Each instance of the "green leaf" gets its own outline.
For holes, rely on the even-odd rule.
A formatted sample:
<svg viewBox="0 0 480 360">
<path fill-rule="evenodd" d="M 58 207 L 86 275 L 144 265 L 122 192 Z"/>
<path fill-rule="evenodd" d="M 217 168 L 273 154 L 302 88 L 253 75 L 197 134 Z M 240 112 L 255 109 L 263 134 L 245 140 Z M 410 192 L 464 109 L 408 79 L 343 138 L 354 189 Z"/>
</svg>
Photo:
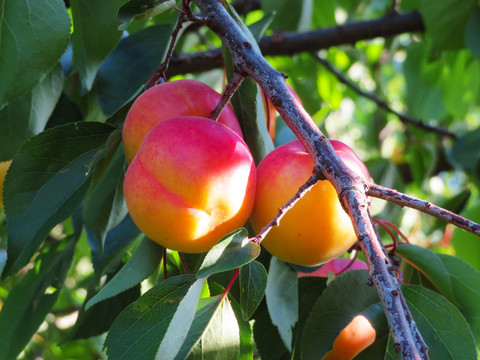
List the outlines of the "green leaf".
<svg viewBox="0 0 480 360">
<path fill-rule="evenodd" d="M 408 151 L 408 155 L 406 156 L 406 160 L 410 167 L 414 181 L 421 188 L 422 184 L 426 181 L 428 181 L 430 175 L 435 168 L 437 161 L 436 154 L 436 150 L 433 145 L 429 146 L 429 144 L 410 145 Z"/>
<path fill-rule="evenodd" d="M 252 261 L 259 255 L 261 250 L 259 245 L 253 242 L 249 241 L 246 229 L 242 228 L 233 232 L 226 236 L 207 253 L 204 260 L 197 273 L 197 278 L 207 277 L 211 275 L 235 269 Z"/>
<path fill-rule="evenodd" d="M 219 295 L 211 297 L 205 298 L 200 298 L 197 308 L 196 314 L 183 344 L 176 357 L 176 360 L 181 360 L 185 359 L 192 349 L 202 336 L 204 334 L 205 330 L 221 304 L 222 295 Z"/>
<path fill-rule="evenodd" d="M 458 309 L 443 297 L 434 292 L 419 286 L 403 286 L 402 290 L 412 315 L 425 342 L 429 348 L 429 354 L 431 359 L 476 359 L 477 355 L 474 340 L 468 325 L 464 318 Z M 388 351 L 394 359 L 396 357 L 393 348 L 393 341 L 390 341 Z"/>
<path fill-rule="evenodd" d="M 303 25 L 301 20 L 304 5 L 305 6 L 311 5 L 311 1 L 296 1 L 294 4 L 287 0 L 267 0 L 261 2 L 261 7 L 265 14 L 275 13 L 275 18 L 271 25 L 272 30 L 291 31 L 297 31 Z M 304 22 L 303 26 L 309 25 L 309 20 Z"/>
<path fill-rule="evenodd" d="M 11 291 L 0 313 L 0 331 L 2 335 L 0 339 L 0 359 L 4 360 L 15 359 L 28 343 L 56 302 L 72 260 L 76 243 L 74 239 L 68 238 L 53 244 L 45 249 L 37 260 L 36 264 L 16 286 Z"/>
<path fill-rule="evenodd" d="M 454 117 L 460 119 L 465 119 L 465 118 L 473 106 L 476 106 L 480 85 L 480 67 L 477 59 L 467 50 L 463 50 L 456 53 L 451 53 L 444 57 L 443 75 L 440 83 L 442 87 L 444 105 L 448 112 Z"/>
<path fill-rule="evenodd" d="M 478 41 L 477 41 L 480 34 L 480 8 L 477 8 L 475 12 L 471 16 L 466 26 L 465 37 L 465 42 L 467 47 L 472 53 L 474 55 L 480 60 L 480 45 Z"/>
<path fill-rule="evenodd" d="M 305 328 L 305 325 L 311 312 L 312 308 L 320 295 L 327 285 L 327 278 L 317 277 L 301 277 L 298 284 L 299 290 L 299 318 L 295 329 L 294 338 L 294 342 L 292 360 L 299 360 L 301 357 L 301 348 L 303 336 L 303 332 Z"/>
<path fill-rule="evenodd" d="M 161 262 L 163 253 L 163 248 L 148 238 L 144 238 L 133 254 L 127 262 L 110 281 L 105 284 L 96 295 L 91 298 L 86 305 L 85 308 L 87 310 L 92 306 L 106 299 L 113 297 L 138 284 L 152 274 L 154 270 L 158 267 Z"/>
<path fill-rule="evenodd" d="M 457 0 L 444 0 L 440 2 L 435 0 L 422 0 L 420 7 L 420 11 L 424 20 L 427 34 L 431 37 L 435 51 L 452 50 L 457 50 L 465 47 L 465 31 L 466 25 L 470 17 L 475 11 L 477 7 L 477 0 L 466 0 L 459 4 Z"/>
<path fill-rule="evenodd" d="M 95 231 L 97 237 L 100 241 L 100 251 L 103 251 L 103 247 L 107 232 L 116 226 L 121 222 L 128 212 L 124 199 L 123 190 L 123 185 L 125 162 L 125 157 L 121 141 L 121 130 L 115 130 L 111 135 L 107 143 L 107 150 L 105 156 L 99 160 L 92 178 L 92 183 L 86 197 L 83 212 L 83 217 L 85 224 Z"/>
<path fill-rule="evenodd" d="M 2 65 L 0 69 L 0 109 L 16 98 L 28 92 L 46 76 L 55 66 L 66 49 L 70 38 L 70 19 L 63 1 L 59 0 L 30 1 L 26 0 L 17 0 L 15 1 L 3 1 L 0 10 L 0 54 L 2 54 Z"/>
<path fill-rule="evenodd" d="M 123 23 L 120 27 L 121 30 L 123 30 L 134 20 L 140 20 L 149 19 L 171 8 L 176 4 L 176 0 L 130 0 L 119 9 L 118 13 L 118 17 Z"/>
<path fill-rule="evenodd" d="M 454 302 L 462 313 L 469 324 L 475 338 L 477 346 L 480 347 L 480 307 L 477 305 L 480 304 L 480 272 L 457 257 L 443 254 L 437 254 L 447 270 L 448 271 L 454 294 Z"/>
<path fill-rule="evenodd" d="M 118 29 L 120 22 L 117 17 L 118 8 L 127 0 L 71 0 L 71 7 L 74 30 L 72 37 L 73 57 L 73 63 L 75 68 L 79 71 L 82 82 L 88 91 L 91 89 L 93 83 L 98 69 L 103 61 L 115 47 L 121 38 L 122 33 Z"/>
<path fill-rule="evenodd" d="M 423 119 L 439 119 L 444 117 L 447 113 L 443 101 L 441 90 L 438 84 L 438 79 L 441 78 L 444 64 L 439 61 L 429 61 L 426 47 L 424 43 L 416 43 L 408 47 L 406 59 L 403 66 L 406 83 L 406 102 L 410 115 Z"/>
<path fill-rule="evenodd" d="M 76 323 L 68 334 L 63 340 L 65 342 L 72 340 L 83 339 L 103 334 L 107 331 L 120 313 L 123 310 L 140 296 L 140 285 L 138 284 L 125 291 L 100 303 L 96 304 L 86 311 L 84 307 L 80 310 Z M 88 290 L 87 297 L 87 301 L 95 292 L 96 278 L 92 278 L 94 280 Z"/>
<path fill-rule="evenodd" d="M 191 286 L 187 293 L 180 302 L 172 319 L 157 351 L 155 356 L 155 360 L 174 360 L 181 349 L 183 344 L 185 341 L 195 316 L 197 307 L 202 290 L 206 281 L 206 278 L 201 278 L 196 280 Z"/>
<path fill-rule="evenodd" d="M 150 360 L 154 359 L 158 349 L 177 310 L 181 301 L 186 295 L 196 280 L 195 276 L 191 275 L 184 275 L 170 278 L 159 283 L 126 308 L 117 318 L 110 329 L 105 342 L 105 345 L 109 359 L 127 359 Z"/>
<path fill-rule="evenodd" d="M 103 113 L 108 116 L 112 115 L 141 91 L 142 86 L 147 82 L 153 73 L 160 65 L 164 58 L 171 39 L 171 33 L 174 27 L 174 23 L 164 25 L 150 26 L 121 40 L 117 47 L 103 62 L 98 71 L 97 80 L 98 101 Z M 122 73 L 122 77 L 117 75 Z"/>
<path fill-rule="evenodd" d="M 61 67 L 58 65 L 37 85 L 31 91 L 15 100 L 9 104 L 0 111 L 0 161 L 4 161 L 12 159 L 14 155 L 25 141 L 32 136 L 37 134 L 44 130 L 46 124 L 54 109 L 63 89 L 63 73 Z"/>
<path fill-rule="evenodd" d="M 230 303 L 227 299 L 223 299 L 213 318 L 210 322 L 208 327 L 200 340 L 192 350 L 188 359 L 191 360 L 237 360 L 240 355 L 240 346 L 239 327 L 234 312 Z"/>
<path fill-rule="evenodd" d="M 7 253 L 5 249 L 0 249 L 0 277 L 2 273 L 7 261 Z"/>
<path fill-rule="evenodd" d="M 242 311 L 239 303 L 230 295 L 229 300 L 236 317 L 237 322 L 239 330 L 239 353 L 238 360 L 248 360 L 253 359 L 253 333 L 252 328 L 248 320 L 244 320 L 242 316 Z"/>
<path fill-rule="evenodd" d="M 289 351 L 292 352 L 292 330 L 298 319 L 298 280 L 297 273 L 288 266 L 288 264 L 272 256 L 270 265 L 266 291 L 266 301 L 269 313 L 273 323 L 277 327 L 283 342 Z"/>
<path fill-rule="evenodd" d="M 322 293 L 313 306 L 302 333 L 301 354 L 301 359 L 318 359 L 323 357 L 331 348 L 336 338 L 343 328 L 348 325 L 355 316 L 360 314 L 368 318 L 376 330 L 378 337 L 388 333 L 388 328 L 378 296 L 374 287 L 367 285 L 368 273 L 366 270 L 350 270 L 335 278 Z"/>
<path fill-rule="evenodd" d="M 274 14 L 271 14 L 264 17 L 258 21 L 248 26 L 248 28 L 253 36 L 257 42 L 261 39 L 265 32 L 268 28 L 274 18 Z"/>
<path fill-rule="evenodd" d="M 257 261 L 253 261 L 240 268 L 239 278 L 240 286 L 240 301 L 242 317 L 245 320 L 249 320 L 259 305 L 264 296 L 267 283 L 268 274 L 263 264 Z"/>
<path fill-rule="evenodd" d="M 478 236 L 476 235 L 458 228 L 455 228 L 451 239 L 456 255 L 471 265 L 478 270 L 480 270 L 480 242 Z M 480 202 L 464 210 L 461 215 L 472 221 L 479 223 L 480 221 Z"/>
<path fill-rule="evenodd" d="M 416 268 L 420 272 L 437 288 L 440 293 L 452 301 L 454 301 L 455 297 L 454 293 L 448 272 L 437 254 L 430 250 L 413 244 L 405 244 L 397 247 L 396 254 L 409 264 Z"/>
<path fill-rule="evenodd" d="M 64 94 L 62 94 L 53 111 L 46 125 L 45 129 L 47 129 L 73 122 L 78 122 L 83 120 L 83 115 L 79 107 L 68 97 Z"/>
<path fill-rule="evenodd" d="M 480 128 L 476 129 L 466 133 L 455 140 L 452 146 L 447 153 L 448 159 L 450 163 L 455 166 L 463 169 L 470 172 L 474 171 L 477 162 L 480 158 L 478 151 L 477 146 L 480 140 Z"/>
<path fill-rule="evenodd" d="M 106 141 L 113 128 L 107 125 L 99 123 L 72 123 L 45 131 L 33 137 L 23 145 L 15 157 L 5 179 L 4 199 L 7 218 L 8 242 L 8 260 L 3 276 L 12 275 L 26 265 L 44 239 L 53 227 L 70 216 L 80 204 L 87 189 L 91 171 L 97 160 L 103 152 Z"/>
<path fill-rule="evenodd" d="M 129 214 L 127 215 L 120 224 L 108 232 L 106 236 L 103 252 L 100 252 L 100 242 L 92 230 L 87 227 L 86 230 L 88 242 L 92 252 L 92 260 L 95 273 L 98 277 L 100 277 L 113 271 L 114 272 L 126 251 L 130 248 L 130 244 L 137 239 L 141 233 L 131 218 Z"/>
<path fill-rule="evenodd" d="M 278 360 L 286 358 L 289 353 L 284 345 L 277 328 L 272 322 L 268 311 L 263 311 L 255 315 L 255 321 L 253 325 L 253 330 L 255 343 L 262 360 Z"/>
</svg>

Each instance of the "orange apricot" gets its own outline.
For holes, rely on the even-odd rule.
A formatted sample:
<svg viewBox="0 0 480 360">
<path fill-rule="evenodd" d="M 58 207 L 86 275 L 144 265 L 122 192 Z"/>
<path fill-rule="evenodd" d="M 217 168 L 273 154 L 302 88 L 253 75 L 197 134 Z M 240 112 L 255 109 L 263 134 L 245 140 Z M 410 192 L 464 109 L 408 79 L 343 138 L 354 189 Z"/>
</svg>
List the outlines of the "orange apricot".
<svg viewBox="0 0 480 360">
<path fill-rule="evenodd" d="M 191 116 L 184 116 L 162 121 L 149 132 L 127 171 L 124 183 L 124 190 L 127 207 L 135 223 L 150 238 L 166 248 L 184 252 L 206 252 L 225 235 L 243 225 L 248 219 L 254 202 L 256 174 L 254 161 L 248 148 L 241 137 L 226 126 L 206 118 Z"/>
<path fill-rule="evenodd" d="M 351 360 L 375 341 L 376 336 L 376 332 L 368 319 L 362 315 L 357 315 L 352 320 L 340 333 L 334 342 L 333 347 L 323 358 L 323 360 Z"/>
<path fill-rule="evenodd" d="M 279 225 L 272 228 L 261 244 L 273 255 L 284 261 L 299 265 L 308 266 L 319 265 L 339 256 L 351 247 L 355 243 L 356 238 L 351 221 L 339 202 L 337 194 L 333 186 L 326 179 L 319 182 L 290 209 L 280 221 Z M 280 146 L 270 153 L 262 160 L 257 169 L 257 186 L 255 202 L 250 220 L 253 228 L 257 233 L 277 215 L 278 209 L 283 206 L 295 195 L 298 190 L 311 176 L 313 168 L 313 162 L 300 141 L 296 140 Z M 342 161 L 360 176 L 369 179 L 368 171 L 363 163 L 348 146 L 338 141 L 332 140 L 330 142 Z"/>
</svg>

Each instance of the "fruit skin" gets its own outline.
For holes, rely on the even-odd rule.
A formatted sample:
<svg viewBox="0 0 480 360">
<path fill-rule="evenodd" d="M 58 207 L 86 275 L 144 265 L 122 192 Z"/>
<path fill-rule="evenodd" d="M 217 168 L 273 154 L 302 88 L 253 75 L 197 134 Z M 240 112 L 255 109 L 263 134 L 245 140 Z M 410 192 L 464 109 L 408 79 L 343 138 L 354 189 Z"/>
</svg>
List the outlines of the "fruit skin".
<svg viewBox="0 0 480 360">
<path fill-rule="evenodd" d="M 327 180 L 319 182 L 294 205 L 280 221 L 279 226 L 274 226 L 261 244 L 272 254 L 284 261 L 299 265 L 308 266 L 319 265 L 339 256 L 351 247 L 357 239 L 350 219 L 341 206 L 335 189 Z M 313 168 L 313 162 L 300 141 L 296 140 L 278 147 L 262 160 L 257 169 L 257 187 L 255 203 L 250 220 L 253 228 L 257 233 L 273 219 L 278 214 L 278 208 L 283 206 L 295 195 L 298 190 L 311 176 Z M 368 180 L 368 170 L 350 147 L 338 141 L 330 140 L 333 147 L 339 156 L 354 172 Z"/>
<path fill-rule="evenodd" d="M 123 143 L 127 162 L 130 163 L 140 147 L 143 140 L 148 133 L 154 126 L 163 121 L 174 117 L 183 116 L 196 116 L 209 118 L 222 96 L 207 85 L 196 80 L 183 79 L 164 83 L 155 86 L 147 90 L 136 99 L 132 105 L 127 115 L 122 132 Z M 223 110 L 218 120 L 229 127 L 243 138 L 242 131 L 237 119 L 231 107 L 228 104 Z"/>
<path fill-rule="evenodd" d="M 243 140 L 235 133 L 224 125 L 205 118 L 189 116 L 165 120 L 155 127 L 146 137 L 137 155 L 128 168 L 124 183 L 125 198 L 130 214 L 137 225 L 147 236 L 161 245 L 170 249 L 185 252 L 206 252 L 225 235 L 244 225 L 248 219 L 253 205 L 255 193 L 256 171 L 253 158 Z"/>
<path fill-rule="evenodd" d="M 6 174 L 11 163 L 12 163 L 12 159 L 8 161 L 0 162 L 0 209 L 3 209 L 4 206 L 3 201 L 3 187 L 5 179 Z"/>
<path fill-rule="evenodd" d="M 328 278 L 330 271 L 335 275 L 339 274 L 348 267 L 346 271 L 351 270 L 364 269 L 368 269 L 367 265 L 364 261 L 356 259 L 352 263 L 351 259 L 343 258 L 337 258 L 329 261 L 317 270 L 308 273 L 304 272 L 298 272 L 298 277 L 323 277 Z"/>
<path fill-rule="evenodd" d="M 323 358 L 323 360 L 351 360 L 375 341 L 376 332 L 368 319 L 362 315 L 357 315 L 352 320 L 340 333 L 334 342 L 332 350 L 327 353 Z"/>
</svg>

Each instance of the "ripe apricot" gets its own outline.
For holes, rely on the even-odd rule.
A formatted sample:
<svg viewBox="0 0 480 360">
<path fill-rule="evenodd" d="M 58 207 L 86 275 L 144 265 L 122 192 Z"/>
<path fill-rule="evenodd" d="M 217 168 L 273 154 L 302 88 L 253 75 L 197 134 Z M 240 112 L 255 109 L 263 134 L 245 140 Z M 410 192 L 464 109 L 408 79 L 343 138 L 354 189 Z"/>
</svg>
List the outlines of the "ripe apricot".
<svg viewBox="0 0 480 360">
<path fill-rule="evenodd" d="M 333 347 L 323 358 L 323 360 L 351 360 L 375 341 L 376 332 L 368 319 L 362 315 L 357 315 L 352 320 L 340 333 L 334 342 Z"/>
<path fill-rule="evenodd" d="M 324 180 L 319 182 L 294 205 L 280 221 L 279 226 L 274 226 L 265 238 L 262 244 L 271 254 L 283 260 L 297 265 L 312 266 L 324 263 L 342 254 L 354 244 L 356 238 L 350 218 L 343 209 L 334 188 L 328 181 Z M 257 169 L 257 187 L 254 207 L 250 219 L 254 229 L 257 233 L 272 220 L 278 213 L 278 208 L 286 204 L 309 178 L 313 169 L 313 162 L 300 141 L 296 140 L 280 146 L 270 153 L 262 160 Z M 369 179 L 368 171 L 363 163 L 348 146 L 332 139 L 331 143 L 342 161 L 360 176 Z"/>
<path fill-rule="evenodd" d="M 163 121 L 174 117 L 183 116 L 196 116 L 209 118 L 222 96 L 207 85 L 196 80 L 183 79 L 164 83 L 153 87 L 147 90 L 136 99 L 132 105 L 127 115 L 122 132 L 123 143 L 127 162 L 130 163 L 140 147 L 143 140 L 148 133 L 154 126 Z M 237 119 L 231 107 L 228 104 L 223 110 L 217 122 L 225 124 L 242 137 L 242 131 Z"/>
<path fill-rule="evenodd" d="M 250 214 L 253 204 L 255 193 L 256 172 L 253 158 L 243 139 L 226 126 L 206 118 L 186 116 L 166 120 L 154 127 L 146 137 L 137 155 L 129 166 L 124 183 L 124 190 L 126 203 L 133 220 L 146 235 L 166 248 L 184 252 L 203 252 L 208 250 L 224 236 L 235 229 L 244 225 Z"/>
<path fill-rule="evenodd" d="M 3 209 L 4 204 L 3 203 L 3 187 L 6 174 L 9 167 L 12 161 L 10 160 L 8 161 L 0 162 L 0 209 Z"/>
</svg>

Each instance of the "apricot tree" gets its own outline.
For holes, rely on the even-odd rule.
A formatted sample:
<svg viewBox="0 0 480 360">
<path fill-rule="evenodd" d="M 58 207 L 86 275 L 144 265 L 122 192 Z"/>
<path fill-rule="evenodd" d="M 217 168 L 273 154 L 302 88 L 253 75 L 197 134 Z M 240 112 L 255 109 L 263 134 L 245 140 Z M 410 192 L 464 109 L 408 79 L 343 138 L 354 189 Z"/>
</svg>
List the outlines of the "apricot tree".
<svg viewBox="0 0 480 360">
<path fill-rule="evenodd" d="M 5 1 L 0 12 L 0 158 L 4 208 L 0 212 L 0 359 L 31 358 L 74 358 L 81 348 L 81 358 L 142 359 L 250 359 L 320 359 L 343 355 L 360 359 L 477 359 L 480 342 L 480 227 L 478 218 L 480 54 L 478 42 L 480 11 L 476 1 L 433 0 L 387 1 L 309 1 L 129 0 Z M 322 259 L 307 263 L 273 257 L 261 243 L 322 184 L 332 188 L 327 205 L 316 199 L 301 217 L 310 218 L 317 209 L 332 205 L 344 220 L 329 215 L 331 225 L 352 228 L 355 236 L 348 251 L 325 265 Z M 247 221 L 253 200 L 254 165 L 295 138 L 297 150 L 312 168 L 308 179 L 261 223 Z M 321 213 L 319 222 L 290 221 L 288 240 L 307 230 L 308 237 L 297 236 L 296 241 L 320 242 L 326 237 L 319 224 L 328 218 Z M 213 229 L 246 199 L 232 229 L 219 227 L 202 247 L 191 249 L 188 236 Z M 260 205 L 267 205 L 281 190 L 280 159 L 260 182 L 269 192 Z M 367 339 L 352 351 L 342 351 L 352 337 L 363 325 Z M 337 154 L 328 138 L 337 139 L 349 145 L 347 156 Z M 348 157 L 363 160 L 370 176 L 349 166 Z M 178 83 L 187 83 L 189 91 L 174 89 Z M 213 222 L 196 221 L 213 214 Z M 187 245 L 177 248 L 165 239 Z M 346 236 L 342 230 L 328 240 Z M 272 113 L 279 113 L 273 127 Z"/>
</svg>

